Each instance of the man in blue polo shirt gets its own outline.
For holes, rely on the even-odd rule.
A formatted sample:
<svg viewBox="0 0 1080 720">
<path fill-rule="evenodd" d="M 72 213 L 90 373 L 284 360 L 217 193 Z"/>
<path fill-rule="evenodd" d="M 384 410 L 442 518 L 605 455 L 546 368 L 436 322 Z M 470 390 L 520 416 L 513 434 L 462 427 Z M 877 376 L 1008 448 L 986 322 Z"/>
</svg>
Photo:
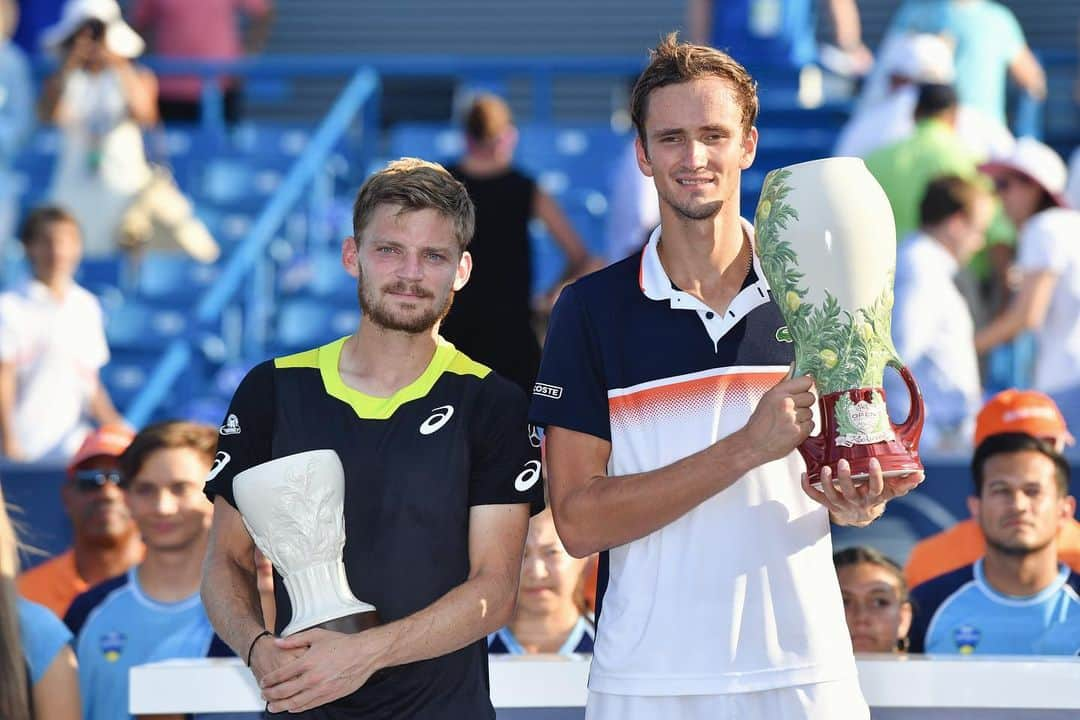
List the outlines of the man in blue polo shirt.
<svg viewBox="0 0 1080 720">
<path fill-rule="evenodd" d="M 550 502 L 563 545 L 575 557 L 601 551 L 596 634 L 587 713 L 589 720 L 689 719 L 718 717 L 853 720 L 869 717 L 858 687 L 839 589 L 832 566 L 829 521 L 864 526 L 880 515 L 887 499 L 908 492 L 921 475 L 886 481 L 874 466 L 867 482 L 856 489 L 843 462 L 835 480 L 826 472 L 820 492 L 805 483 L 804 466 L 795 449 L 813 428 L 811 378 L 787 379 L 793 351 L 753 249 L 753 228 L 739 216 L 740 173 L 753 163 L 757 144 L 755 83 L 743 67 L 723 52 L 678 42 L 673 34 L 657 46 L 631 97 L 639 168 L 655 182 L 662 221 L 642 252 L 566 287 L 554 309 L 530 415 L 534 423 L 545 426 Z"/>
<path fill-rule="evenodd" d="M 1048 441 L 1019 432 L 991 435 L 977 446 L 972 463 L 976 494 L 969 499 L 969 507 L 986 539 L 986 555 L 972 564 L 919 585 L 911 591 L 916 613 L 910 633 L 911 651 L 928 653 L 1074 655 L 1080 652 L 1080 576 L 1058 560 L 1056 533 L 1075 516 L 1075 499 L 1068 495 L 1069 465 Z"/>
<path fill-rule="evenodd" d="M 135 665 L 172 658 L 233 655 L 215 635 L 201 603 L 199 592 L 202 564 L 207 545 L 213 507 L 201 491 L 213 460 L 219 433 L 212 427 L 186 422 L 167 422 L 147 427 L 136 436 L 119 460 L 124 497 L 147 548 L 144 561 L 124 574 L 93 587 L 75 599 L 63 620 L 75 635 L 84 717 L 88 720 L 115 720 L 129 717 L 129 669 Z"/>
</svg>

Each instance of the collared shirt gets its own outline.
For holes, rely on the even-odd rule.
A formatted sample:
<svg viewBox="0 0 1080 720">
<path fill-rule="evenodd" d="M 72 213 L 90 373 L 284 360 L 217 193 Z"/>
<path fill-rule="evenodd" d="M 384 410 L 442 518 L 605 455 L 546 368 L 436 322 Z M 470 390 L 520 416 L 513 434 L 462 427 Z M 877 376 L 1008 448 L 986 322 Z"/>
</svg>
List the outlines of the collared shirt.
<svg viewBox="0 0 1080 720">
<path fill-rule="evenodd" d="M 98 387 L 98 370 L 108 362 L 109 353 L 105 337 L 101 307 L 96 298 L 80 286 L 72 284 L 62 299 L 57 299 L 43 283 L 32 279 L 0 295 L 0 361 L 14 364 L 16 375 L 14 426 L 19 443 L 28 460 L 58 460 L 66 462 L 79 446 L 89 428 L 83 418 L 88 402 Z"/>
<path fill-rule="evenodd" d="M 916 612 L 910 635 L 912 652 L 949 654 L 976 654 L 1076 655 L 1080 649 L 1080 578 L 1062 563 L 1056 578 L 1045 588 L 1032 596 L 1020 597 L 1006 595 L 996 590 L 986 581 L 981 558 L 973 564 L 914 588 L 911 596 Z"/>
<path fill-rule="evenodd" d="M 953 174 L 965 178 L 977 177 L 977 160 L 967 149 L 951 128 L 941 121 L 929 119 L 918 123 L 913 134 L 906 139 L 875 151 L 866 158 L 866 165 L 885 191 L 893 211 L 896 225 L 896 238 L 901 238 L 918 229 L 919 207 L 927 186 L 931 180 L 942 175 Z"/>
<path fill-rule="evenodd" d="M 561 646 L 555 653 L 559 655 L 591 654 L 593 650 L 595 633 L 593 624 L 583 615 L 574 626 Z M 488 637 L 488 654 L 499 654 L 522 655 L 528 654 L 508 626 L 504 626 Z"/>
<path fill-rule="evenodd" d="M 981 385 L 974 343 L 974 323 L 966 301 L 953 281 L 959 267 L 957 261 L 937 240 L 920 232 L 902 242 L 898 250 L 893 315 L 893 340 L 901 361 L 907 365 L 918 382 L 925 401 L 926 415 L 921 446 L 925 449 L 947 449 L 970 444 L 976 414 L 981 406 Z M 890 412 L 896 420 L 906 417 L 909 404 L 908 392 L 897 375 L 887 372 L 885 384 Z"/>
<path fill-rule="evenodd" d="M 727 488 L 656 531 L 600 554 L 597 608 L 597 634 L 589 687 L 603 693 L 642 695 L 719 694 L 745 692 L 853 677 L 854 665 L 834 569 L 827 511 L 803 493 L 798 480 L 805 467 L 796 451 L 753 469 Z M 534 423 L 579 431 L 611 442 L 607 473 L 613 477 L 657 470 L 706 448 L 745 426 L 762 395 L 786 375 L 795 352 L 785 339 L 784 323 L 756 258 L 741 290 L 722 314 L 673 285 L 659 258 L 662 228 L 655 232 L 642 252 L 581 279 L 564 290 L 553 312 L 530 415 Z M 744 232 L 752 239 L 752 227 L 743 222 Z"/>
<path fill-rule="evenodd" d="M 63 617 L 75 597 L 89 589 L 89 585 L 78 573 L 73 549 L 69 548 L 64 553 L 20 574 L 17 579 L 17 591 L 27 599 L 46 607 L 59 617 Z"/>
</svg>

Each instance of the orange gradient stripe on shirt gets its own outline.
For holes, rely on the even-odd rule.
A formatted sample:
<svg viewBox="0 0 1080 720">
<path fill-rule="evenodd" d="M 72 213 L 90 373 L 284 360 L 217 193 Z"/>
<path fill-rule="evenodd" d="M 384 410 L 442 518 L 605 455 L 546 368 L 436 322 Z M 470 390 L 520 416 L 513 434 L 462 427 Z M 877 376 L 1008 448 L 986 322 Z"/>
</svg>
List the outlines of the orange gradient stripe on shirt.
<svg viewBox="0 0 1080 720">
<path fill-rule="evenodd" d="M 626 391 L 614 391 L 609 397 L 609 412 L 612 424 L 636 424 L 658 416 L 700 416 L 704 413 L 711 414 L 719 410 L 745 409 L 748 416 L 763 394 L 787 375 L 787 368 L 778 369 L 773 367 L 757 369 L 741 367 L 715 371 L 703 377 L 699 373 L 689 376 L 644 384 L 638 389 L 631 388 Z"/>
</svg>

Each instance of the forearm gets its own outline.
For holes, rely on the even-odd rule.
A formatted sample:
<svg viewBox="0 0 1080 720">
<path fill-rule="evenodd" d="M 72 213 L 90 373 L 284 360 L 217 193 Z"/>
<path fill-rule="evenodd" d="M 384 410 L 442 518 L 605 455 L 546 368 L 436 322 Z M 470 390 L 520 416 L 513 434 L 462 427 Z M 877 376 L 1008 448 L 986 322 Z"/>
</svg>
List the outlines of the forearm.
<svg viewBox="0 0 1080 720">
<path fill-rule="evenodd" d="M 45 123 L 59 123 L 61 111 L 61 99 L 68 71 L 66 68 L 49 77 L 46 81 L 38 103 L 38 118 Z"/>
<path fill-rule="evenodd" d="M 120 79 L 122 90 L 127 106 L 129 114 L 136 123 L 142 126 L 149 126 L 157 122 L 156 93 L 150 90 L 147 83 L 134 66 L 126 62 L 116 64 L 116 70 Z"/>
<path fill-rule="evenodd" d="M 1023 314 L 1015 307 L 1011 306 L 1002 314 L 976 333 L 974 341 L 977 354 L 984 354 L 996 347 L 1010 341 L 1026 329 Z"/>
<path fill-rule="evenodd" d="M 552 508 L 560 535 L 568 552 L 575 557 L 582 557 L 641 538 L 669 524 L 717 493 L 729 487 L 750 470 L 763 462 L 741 430 L 697 453 L 657 470 L 622 476 L 598 475 L 561 497 L 552 494 Z M 549 435 L 548 458 L 558 452 L 557 442 Z"/>
<path fill-rule="evenodd" d="M 2 445 L 1 449 L 5 455 L 9 455 L 16 444 L 17 440 L 13 424 L 16 389 L 16 382 L 14 366 L 9 363 L 1 363 L 0 368 L 0 441 Z"/>
<path fill-rule="evenodd" d="M 104 386 L 99 379 L 95 390 L 90 399 L 89 408 L 92 417 L 101 424 L 122 423 L 123 419 L 112 402 L 110 397 Z"/>
<path fill-rule="evenodd" d="M 369 631 L 378 635 L 386 649 L 379 663 L 379 667 L 390 667 L 438 657 L 456 651 L 504 626 L 512 616 L 517 590 L 518 576 L 512 573 L 502 576 L 493 573 L 474 576 L 452 590 L 427 608 L 402 619 Z"/>
<path fill-rule="evenodd" d="M 855 48 L 862 44 L 860 16 L 856 5 L 855 0 L 829 0 L 829 7 L 833 22 L 836 42 L 839 47 L 846 49 Z"/>
<path fill-rule="evenodd" d="M 239 566 L 229 558 L 218 556 L 211 552 L 205 563 L 201 591 L 202 600 L 206 613 L 219 637 L 241 658 L 245 658 L 253 639 L 264 630 L 260 601 L 255 573 Z"/>
</svg>

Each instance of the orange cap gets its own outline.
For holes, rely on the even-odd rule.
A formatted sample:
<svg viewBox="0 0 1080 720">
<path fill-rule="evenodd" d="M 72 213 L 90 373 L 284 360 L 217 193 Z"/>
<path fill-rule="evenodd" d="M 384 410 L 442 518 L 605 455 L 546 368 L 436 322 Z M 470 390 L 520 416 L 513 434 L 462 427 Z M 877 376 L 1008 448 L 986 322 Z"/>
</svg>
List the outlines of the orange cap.
<svg viewBox="0 0 1080 720">
<path fill-rule="evenodd" d="M 974 442 L 977 447 L 989 436 L 1007 433 L 1023 433 L 1039 438 L 1051 438 L 1068 442 L 1072 440 L 1063 417 L 1058 407 L 1052 399 L 1043 393 L 1031 390 L 1008 389 L 993 396 L 978 413 L 976 421 Z"/>
<path fill-rule="evenodd" d="M 88 459 L 101 456 L 118 457 L 123 454 L 134 438 L 135 434 L 131 429 L 123 425 L 113 424 L 102 426 L 89 434 L 71 460 L 67 470 L 69 475 L 73 474 L 77 466 Z"/>
</svg>

